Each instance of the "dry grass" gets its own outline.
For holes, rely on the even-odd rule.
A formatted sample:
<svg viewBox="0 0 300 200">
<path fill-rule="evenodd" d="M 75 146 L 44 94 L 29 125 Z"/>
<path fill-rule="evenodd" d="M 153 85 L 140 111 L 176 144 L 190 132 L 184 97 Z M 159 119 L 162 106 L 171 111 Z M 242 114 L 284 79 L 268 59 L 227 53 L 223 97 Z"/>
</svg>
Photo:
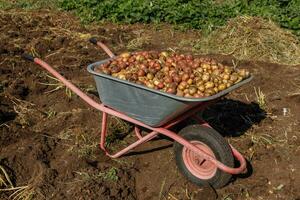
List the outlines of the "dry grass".
<svg viewBox="0 0 300 200">
<path fill-rule="evenodd" d="M 41 170 L 35 171 L 35 172 L 30 180 L 29 180 L 27 185 L 21 186 L 14 186 L 8 174 L 4 168 L 4 167 L 0 165 L 0 192 L 10 192 L 10 194 L 8 198 L 10 200 L 24 200 L 41 199 L 45 199 L 43 195 L 35 191 L 35 186 L 41 179 L 42 181 L 42 175 Z"/>
<path fill-rule="evenodd" d="M 9 95 L 8 98 L 10 99 L 14 106 L 13 107 L 14 110 L 17 114 L 16 120 L 22 127 L 29 126 L 30 124 L 30 118 L 36 110 L 34 110 L 34 107 L 35 105 L 27 101 L 19 99 L 13 96 Z"/>
<path fill-rule="evenodd" d="M 165 185 L 166 181 L 166 178 L 164 178 L 160 188 L 159 197 L 158 199 L 160 199 L 158 200 L 162 199 Z"/>
<path fill-rule="evenodd" d="M 94 157 L 94 153 L 96 149 L 98 144 L 98 140 L 94 138 L 91 134 L 87 133 L 83 130 L 81 128 L 75 127 L 76 128 L 64 130 L 58 134 L 58 138 L 63 140 L 68 141 L 66 145 L 69 146 L 67 151 L 70 152 L 74 153 L 78 155 L 78 157 Z"/>
<path fill-rule="evenodd" d="M 144 30 L 140 30 L 133 32 L 135 35 L 137 37 L 128 42 L 127 46 L 126 44 L 127 49 L 132 50 L 142 49 L 145 46 L 150 44 L 151 43 L 151 39 L 150 35 L 149 35 L 145 33 L 144 34 Z"/>
<path fill-rule="evenodd" d="M 274 138 L 271 135 L 267 134 L 252 134 L 251 137 L 251 141 L 254 143 L 252 144 L 266 145 L 264 146 L 268 145 L 272 145 L 276 142 Z"/>
<path fill-rule="evenodd" d="M 4 168 L 4 167 L 0 165 L 0 188 L 4 186 L 4 187 L 8 188 L 6 187 L 13 187 L 13 184 L 8 174 Z"/>
<path fill-rule="evenodd" d="M 295 65 L 300 64 L 300 43 L 296 36 L 295 36 L 290 32 L 281 28 L 271 21 L 268 21 L 257 17 L 241 16 L 233 19 L 228 22 L 227 25 L 214 31 L 213 33 L 202 39 L 195 41 L 193 45 L 196 51 L 200 53 L 214 53 L 232 55 L 241 60 L 254 60 L 285 64 Z"/>
<path fill-rule="evenodd" d="M 72 98 L 73 94 L 72 91 L 68 88 L 58 79 L 49 75 L 45 75 L 51 80 L 55 82 L 44 83 L 40 82 L 38 83 L 40 84 L 50 86 L 54 87 L 54 88 L 44 93 L 47 94 L 63 89 L 65 91 L 65 95 L 69 98 Z"/>
</svg>

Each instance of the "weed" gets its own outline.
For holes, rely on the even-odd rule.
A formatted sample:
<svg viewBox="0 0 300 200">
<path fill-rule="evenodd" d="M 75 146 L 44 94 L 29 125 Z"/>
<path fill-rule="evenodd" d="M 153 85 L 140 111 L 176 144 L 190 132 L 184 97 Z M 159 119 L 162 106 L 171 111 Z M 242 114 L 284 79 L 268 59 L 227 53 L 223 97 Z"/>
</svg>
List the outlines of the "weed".
<svg viewBox="0 0 300 200">
<path fill-rule="evenodd" d="M 86 157 L 91 156 L 91 157 L 95 156 L 93 154 L 98 144 L 98 142 L 95 142 L 91 144 L 82 144 L 82 145 L 78 147 L 77 152 L 77 153 L 79 157 Z"/>
<path fill-rule="evenodd" d="M 185 195 L 187 199 L 192 199 L 192 195 L 191 192 L 188 191 L 188 188 L 185 188 L 184 191 Z"/>
<path fill-rule="evenodd" d="M 16 119 L 19 123 L 23 127 L 30 125 L 30 121 L 28 116 L 33 112 L 33 111 L 32 107 L 35 105 L 27 101 L 18 99 L 19 98 L 13 97 L 9 97 L 11 101 L 14 105 L 13 107 L 15 112 L 17 115 Z"/>
<path fill-rule="evenodd" d="M 274 140 L 272 136 L 267 134 L 262 134 L 260 135 L 252 135 L 251 137 L 251 141 L 255 144 L 270 145 L 272 145 L 274 142 Z"/>
<path fill-rule="evenodd" d="M 114 167 L 112 167 L 107 171 L 103 174 L 104 181 L 105 180 L 116 181 L 120 178 L 117 176 L 118 169 Z"/>
<path fill-rule="evenodd" d="M 112 167 L 107 170 L 103 172 L 94 173 L 82 172 L 76 172 L 80 177 L 80 181 L 85 181 L 96 180 L 100 178 L 101 179 L 109 181 L 114 181 L 114 182 L 119 180 L 119 177 L 117 176 L 118 170 L 116 167 Z"/>
<path fill-rule="evenodd" d="M 118 140 L 118 138 L 117 134 L 113 133 L 112 134 L 108 134 L 105 139 L 105 145 L 106 147 L 110 147 L 112 143 L 113 143 Z"/>
<path fill-rule="evenodd" d="M 98 144 L 97 142 L 91 143 L 93 144 L 88 144 L 81 141 L 80 142 L 76 142 L 76 144 L 71 146 L 70 147 L 68 150 L 70 152 L 76 152 L 79 158 L 80 157 L 87 157 L 92 156 L 92 157 L 94 156 L 93 153 L 95 150 Z"/>
<path fill-rule="evenodd" d="M 58 134 L 58 138 L 62 140 L 70 140 L 70 138 L 73 138 L 73 131 L 69 129 L 62 131 Z"/>
<path fill-rule="evenodd" d="M 97 88 L 93 85 L 88 85 L 80 88 L 84 91 L 84 92 L 89 93 L 97 94 Z"/>
<path fill-rule="evenodd" d="M 165 186 L 166 180 L 166 178 L 164 178 L 160 188 L 159 197 L 158 199 L 160 200 L 163 196 L 163 191 Z"/>
<path fill-rule="evenodd" d="M 98 144 L 98 141 L 93 138 L 82 130 L 78 128 L 74 128 L 76 129 L 69 129 L 65 130 L 60 133 L 59 132 L 58 138 L 63 140 L 67 140 L 70 142 L 69 147 L 67 151 L 70 152 L 76 153 L 78 156 L 79 157 L 92 157 L 95 155 L 93 154 Z"/>
<path fill-rule="evenodd" d="M 57 114 L 57 112 L 53 110 L 50 110 L 46 111 L 47 118 L 50 119 L 56 116 Z"/>
<path fill-rule="evenodd" d="M 276 187 L 274 187 L 272 188 L 276 191 L 280 191 L 282 188 L 283 190 L 284 184 L 280 184 Z"/>
<path fill-rule="evenodd" d="M 39 53 L 37 51 L 34 47 L 31 47 L 30 50 L 31 55 L 33 55 L 35 57 L 40 57 Z"/>
<path fill-rule="evenodd" d="M 55 83 L 45 83 L 39 82 L 39 84 L 50 86 L 54 86 L 55 88 L 44 93 L 46 94 L 50 93 L 63 89 L 65 89 L 65 93 L 68 98 L 72 98 L 73 93 L 72 92 L 69 88 L 68 88 L 58 79 L 49 75 L 45 75 L 49 78 L 55 81 Z"/>
<path fill-rule="evenodd" d="M 180 200 L 173 195 L 174 194 L 169 193 L 168 192 L 168 196 L 167 199 L 170 200 Z"/>
<path fill-rule="evenodd" d="M 228 194 L 230 195 L 226 195 L 223 199 L 222 197 L 222 200 L 234 200 L 229 196 L 232 194 Z"/>
<path fill-rule="evenodd" d="M 5 123 L 1 123 L 3 124 L 0 124 L 0 127 L 4 127 L 4 126 L 8 128 L 10 128 L 10 126 Z"/>
<path fill-rule="evenodd" d="M 108 128 L 108 133 L 106 137 L 105 145 L 108 147 L 113 143 L 124 138 L 130 130 L 131 129 L 131 125 L 123 120 L 113 116 L 111 116 L 109 121 Z"/>
<path fill-rule="evenodd" d="M 234 70 L 236 70 L 237 67 L 239 63 L 238 59 L 237 61 L 233 59 L 232 58 L 232 62 Z"/>
<path fill-rule="evenodd" d="M 264 110 L 266 107 L 266 99 L 265 95 L 261 90 L 260 88 L 256 89 L 254 86 L 255 96 L 256 94 L 256 100 L 260 108 Z"/>
</svg>

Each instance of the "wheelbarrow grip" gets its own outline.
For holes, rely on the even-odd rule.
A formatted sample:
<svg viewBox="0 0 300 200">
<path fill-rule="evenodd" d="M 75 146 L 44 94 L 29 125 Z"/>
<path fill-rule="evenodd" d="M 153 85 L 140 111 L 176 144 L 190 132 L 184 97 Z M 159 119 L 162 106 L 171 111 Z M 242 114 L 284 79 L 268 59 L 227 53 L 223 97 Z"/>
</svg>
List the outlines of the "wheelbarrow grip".
<svg viewBox="0 0 300 200">
<path fill-rule="evenodd" d="M 26 60 L 33 62 L 34 62 L 34 57 L 32 55 L 25 53 L 24 54 L 23 53 L 21 57 Z"/>
<path fill-rule="evenodd" d="M 90 42 L 102 48 L 105 52 L 107 54 L 112 58 L 115 57 L 114 53 L 103 43 L 99 41 L 96 41 L 98 40 L 94 37 L 93 37 L 89 39 Z"/>
<path fill-rule="evenodd" d="M 90 38 L 89 41 L 93 44 L 97 45 L 97 39 L 94 37 Z"/>
</svg>

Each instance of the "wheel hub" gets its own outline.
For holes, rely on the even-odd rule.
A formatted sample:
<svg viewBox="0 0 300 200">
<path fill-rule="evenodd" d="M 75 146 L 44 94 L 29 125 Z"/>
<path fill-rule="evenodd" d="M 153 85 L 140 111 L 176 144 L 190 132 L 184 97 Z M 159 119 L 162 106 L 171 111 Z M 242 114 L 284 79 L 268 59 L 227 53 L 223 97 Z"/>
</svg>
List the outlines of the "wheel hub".
<svg viewBox="0 0 300 200">
<path fill-rule="evenodd" d="M 185 147 L 183 147 L 182 155 L 183 159 L 184 162 L 189 171 L 195 176 L 201 179 L 208 179 L 212 178 L 215 174 L 217 170 L 217 168 L 215 164 L 190 150 Z M 215 156 L 212 150 L 205 144 L 199 141 L 190 141 L 191 143 L 204 152 L 211 156 L 215 158 Z"/>
</svg>

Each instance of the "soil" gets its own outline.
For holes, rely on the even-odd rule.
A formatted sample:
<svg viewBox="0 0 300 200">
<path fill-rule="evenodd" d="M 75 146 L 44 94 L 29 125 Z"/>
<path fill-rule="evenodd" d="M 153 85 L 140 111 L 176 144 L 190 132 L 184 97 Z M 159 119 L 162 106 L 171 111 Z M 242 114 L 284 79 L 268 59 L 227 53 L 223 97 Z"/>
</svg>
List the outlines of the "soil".
<svg viewBox="0 0 300 200">
<path fill-rule="evenodd" d="M 119 159 L 110 159 L 98 148 L 99 134 L 101 127 L 101 113 L 91 108 L 78 97 L 67 90 L 40 67 L 19 57 L 24 52 L 29 52 L 42 58 L 94 99 L 99 101 L 93 79 L 86 69 L 86 65 L 108 57 L 86 40 L 91 36 L 95 36 L 106 43 L 117 54 L 126 50 L 126 45 L 141 33 L 146 34 L 152 38 L 151 42 L 138 48 L 160 50 L 169 48 L 186 53 L 191 51 L 188 47 L 182 48 L 178 42 L 202 36 L 195 32 L 181 32 L 168 26 L 96 24 L 85 26 L 81 25 L 78 19 L 69 13 L 45 10 L 34 11 L 10 10 L 0 12 L 0 164 L 8 174 L 14 186 L 24 186 L 18 195 L 35 199 L 140 199 L 144 200 L 161 199 L 287 199 L 293 200 L 300 199 L 300 128 L 300 66 L 284 66 L 275 64 L 251 61 L 237 61 L 232 56 L 216 55 L 205 55 L 232 66 L 232 59 L 241 67 L 249 69 L 255 77 L 253 81 L 228 95 L 203 113 L 204 118 L 249 160 L 248 173 L 234 177 L 226 187 L 216 190 L 209 187 L 198 187 L 187 181 L 180 173 L 175 164 L 172 143 L 169 139 L 157 139 L 140 146 L 132 153 Z M 106 142 L 112 151 L 124 147 L 134 140 L 132 125 L 111 117 L 109 133 L 111 140 Z M 0 199 L 15 198 L 13 191 L 0 191 Z M 259 105 L 255 90 L 265 95 L 265 104 Z M 0 170 L 0 179 L 5 176 Z M 0 188 L 6 188 L 0 181 Z"/>
</svg>

